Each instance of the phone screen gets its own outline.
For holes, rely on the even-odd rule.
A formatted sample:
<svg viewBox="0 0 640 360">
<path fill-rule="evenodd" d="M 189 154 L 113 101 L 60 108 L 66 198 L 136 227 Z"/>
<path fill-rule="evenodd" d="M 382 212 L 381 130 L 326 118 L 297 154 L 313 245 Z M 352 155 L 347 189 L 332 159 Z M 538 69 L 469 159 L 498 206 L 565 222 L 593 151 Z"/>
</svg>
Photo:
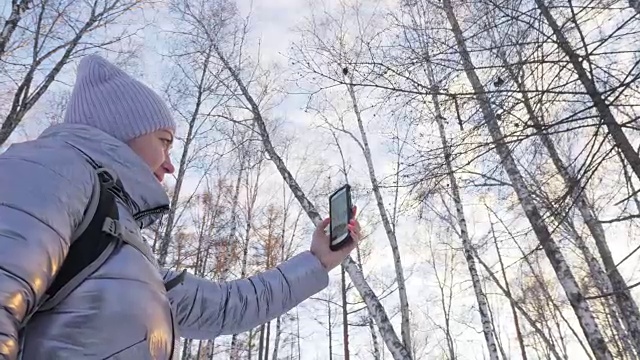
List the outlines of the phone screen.
<svg viewBox="0 0 640 360">
<path fill-rule="evenodd" d="M 331 219 L 331 232 L 332 236 L 331 243 L 334 245 L 339 244 L 348 234 L 348 229 L 349 213 L 347 197 L 347 190 L 344 189 L 332 196 L 330 205 L 331 211 L 330 215 Z"/>
</svg>

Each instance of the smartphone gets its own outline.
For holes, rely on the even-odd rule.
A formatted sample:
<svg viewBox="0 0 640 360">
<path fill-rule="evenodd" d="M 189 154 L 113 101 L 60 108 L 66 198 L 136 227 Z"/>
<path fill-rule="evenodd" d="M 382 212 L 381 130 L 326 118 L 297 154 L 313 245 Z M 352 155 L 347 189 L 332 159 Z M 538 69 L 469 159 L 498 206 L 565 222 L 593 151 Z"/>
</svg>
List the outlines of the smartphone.
<svg viewBox="0 0 640 360">
<path fill-rule="evenodd" d="M 335 252 L 352 241 L 349 231 L 348 225 L 353 216 L 353 209 L 349 184 L 345 184 L 331 195 L 329 199 L 330 203 L 330 249 Z"/>
</svg>

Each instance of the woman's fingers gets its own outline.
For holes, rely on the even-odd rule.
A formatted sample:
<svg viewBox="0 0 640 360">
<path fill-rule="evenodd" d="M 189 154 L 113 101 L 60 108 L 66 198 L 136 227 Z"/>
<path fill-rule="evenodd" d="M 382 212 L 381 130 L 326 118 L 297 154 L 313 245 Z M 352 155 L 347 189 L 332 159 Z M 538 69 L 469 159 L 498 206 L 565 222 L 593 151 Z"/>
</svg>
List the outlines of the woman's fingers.
<svg viewBox="0 0 640 360">
<path fill-rule="evenodd" d="M 352 220 L 349 226 L 349 230 L 352 238 L 356 243 L 360 241 L 361 239 L 361 229 L 358 221 L 356 220 Z"/>
<path fill-rule="evenodd" d="M 322 234 L 325 233 L 325 230 L 330 223 L 330 218 L 326 218 L 317 226 L 316 231 L 318 234 Z"/>
</svg>

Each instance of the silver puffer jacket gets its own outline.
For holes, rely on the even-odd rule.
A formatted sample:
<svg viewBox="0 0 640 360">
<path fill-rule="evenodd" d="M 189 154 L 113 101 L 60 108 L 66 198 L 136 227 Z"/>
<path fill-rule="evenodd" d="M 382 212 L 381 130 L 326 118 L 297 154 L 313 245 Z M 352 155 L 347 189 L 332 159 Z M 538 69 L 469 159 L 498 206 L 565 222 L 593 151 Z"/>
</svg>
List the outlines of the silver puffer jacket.
<svg viewBox="0 0 640 360">
<path fill-rule="evenodd" d="M 81 222 L 92 193 L 94 177 L 93 169 L 76 148 L 80 149 L 98 163 L 114 171 L 121 180 L 134 203 L 119 202 L 120 220 L 125 228 L 141 239 L 141 229 L 153 223 L 152 215 L 134 221 L 134 214 L 169 204 L 168 197 L 145 163 L 123 143 L 96 129 L 82 125 L 61 124 L 50 127 L 36 140 L 13 145 L 0 156 L 0 359 L 28 359 L 169 359 L 177 336 L 195 339 L 212 339 L 219 335 L 243 332 L 282 314 L 327 286 L 329 276 L 316 257 L 308 252 L 304 252 L 273 269 L 247 279 L 218 283 L 188 275 L 182 284 L 167 292 L 163 283 L 178 274 L 159 268 L 154 259 L 144 255 L 150 251 L 145 242 L 143 249 L 125 244 L 101 267 L 52 310 L 37 313 L 27 321 L 67 253 L 74 230 Z"/>
</svg>

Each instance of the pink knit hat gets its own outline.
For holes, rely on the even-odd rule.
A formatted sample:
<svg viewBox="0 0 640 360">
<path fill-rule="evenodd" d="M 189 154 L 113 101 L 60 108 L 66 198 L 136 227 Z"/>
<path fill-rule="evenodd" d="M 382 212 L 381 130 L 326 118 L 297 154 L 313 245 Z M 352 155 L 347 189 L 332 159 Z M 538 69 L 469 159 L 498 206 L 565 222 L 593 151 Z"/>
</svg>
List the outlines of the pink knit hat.
<svg viewBox="0 0 640 360">
<path fill-rule="evenodd" d="M 68 123 L 83 124 L 95 127 L 124 142 L 143 135 L 162 129 L 169 129 L 175 131 L 176 125 L 168 108 L 158 94 L 142 83 L 134 79 L 123 71 L 100 56 L 94 55 L 88 55 L 81 60 L 78 68 L 76 82 L 70 100 L 67 105 L 64 122 Z"/>
</svg>

